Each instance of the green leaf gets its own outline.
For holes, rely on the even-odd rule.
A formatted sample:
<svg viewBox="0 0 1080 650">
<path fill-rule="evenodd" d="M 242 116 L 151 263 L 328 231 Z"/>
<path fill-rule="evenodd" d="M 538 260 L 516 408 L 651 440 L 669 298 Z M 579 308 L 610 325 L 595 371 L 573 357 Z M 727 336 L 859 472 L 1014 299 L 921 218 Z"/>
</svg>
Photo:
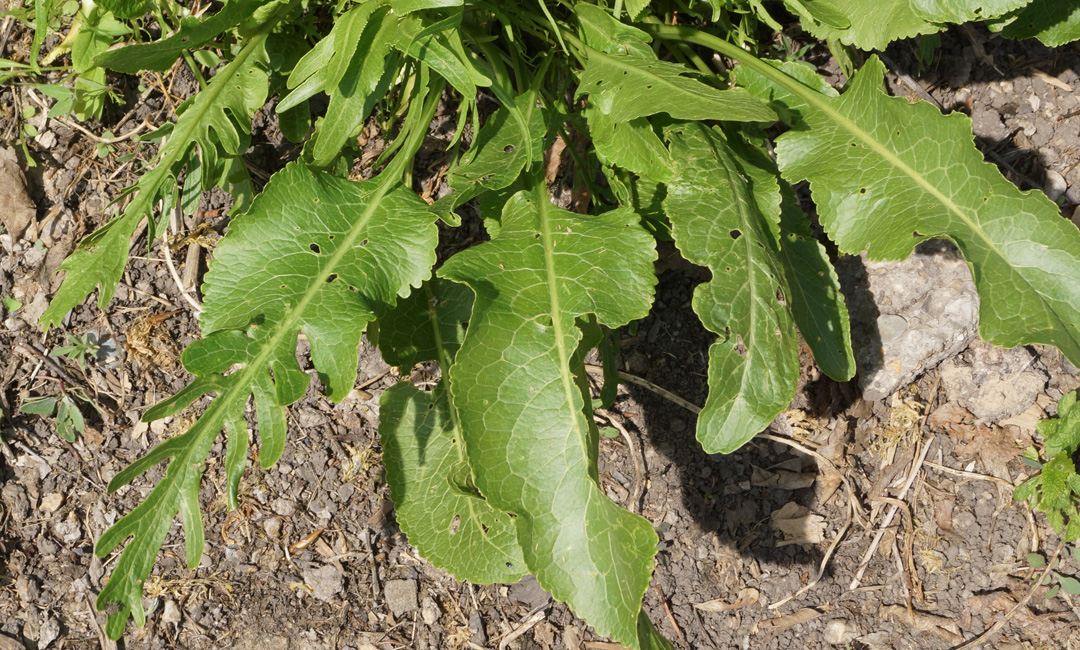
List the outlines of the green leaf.
<svg viewBox="0 0 1080 650">
<path fill-rule="evenodd" d="M 605 10 L 593 4 L 585 3 L 577 3 L 574 7 L 581 33 L 582 40 L 590 47 L 609 54 L 628 54 L 632 52 L 642 55 L 649 55 L 651 51 L 649 44 L 652 38 L 642 30 L 617 20 Z"/>
<path fill-rule="evenodd" d="M 1062 590 L 1068 594 L 1073 595 L 1080 595 L 1080 581 L 1072 577 L 1056 574 Z"/>
<path fill-rule="evenodd" d="M 453 425 L 448 391 L 441 385 L 432 393 L 422 392 L 407 382 L 401 382 L 383 393 L 380 399 L 380 434 L 387 477 L 399 524 L 422 556 L 461 580 L 485 584 L 516 582 L 527 570 L 518 541 L 513 518 L 504 511 L 493 508 L 476 489 L 450 489 L 447 484 L 456 476 L 464 476 L 471 482 L 472 478 L 460 433 Z"/>
<path fill-rule="evenodd" d="M 912 8 L 916 13 L 926 20 L 931 22 L 960 24 L 968 22 L 984 20 L 998 17 L 1025 6 L 1031 4 L 1032 0 L 910 0 Z M 1040 0 L 1036 0 L 1036 4 L 1041 4 Z"/>
<path fill-rule="evenodd" d="M 586 112 L 589 128 L 598 157 L 606 164 L 615 165 L 660 182 L 670 181 L 672 177 L 672 163 L 666 147 L 656 134 L 647 118 L 641 117 L 625 122 L 617 122 L 600 110 L 591 109 Z"/>
<path fill-rule="evenodd" d="M 1035 342 L 1057 346 L 1073 363 L 1080 363 L 1080 233 L 1041 192 L 1021 192 L 982 157 L 972 142 L 970 119 L 961 113 L 944 116 L 931 104 L 888 97 L 880 86 L 884 68 L 874 56 L 853 79 L 843 96 L 833 99 L 807 93 L 801 98 L 808 103 L 805 130 L 787 132 L 777 140 L 777 162 L 789 182 L 808 180 L 824 227 L 845 254 L 867 250 L 872 259 L 904 260 L 919 242 L 932 238 L 947 238 L 956 243 L 972 270 L 981 303 L 979 328 L 982 338 L 1005 348 Z"/>
<path fill-rule="evenodd" d="M 406 370 L 423 361 L 452 359 L 459 349 L 472 311 L 473 295 L 467 287 L 439 278 L 433 278 L 419 291 L 414 292 L 407 298 L 399 302 L 395 308 L 378 319 L 368 333 L 369 337 L 378 347 L 386 364 Z"/>
<path fill-rule="evenodd" d="M 1048 457 L 1052 457 L 1064 452 L 1071 455 L 1080 447 L 1080 409 L 1072 408 L 1076 398 L 1076 390 L 1063 396 L 1058 403 L 1058 418 L 1040 421 L 1038 425 L 1039 433 L 1045 437 L 1045 452 Z"/>
<path fill-rule="evenodd" d="M 521 108 L 522 118 L 528 123 L 531 147 L 526 146 L 519 127 L 510 110 L 504 107 L 492 114 L 479 132 L 475 142 L 459 163 L 447 176 L 447 185 L 453 192 L 439 200 L 431 207 L 436 214 L 447 215 L 474 197 L 509 187 L 525 170 L 543 158 L 543 141 L 547 128 L 545 114 L 537 105 L 537 95 L 533 92 L 526 92 L 515 101 Z"/>
<path fill-rule="evenodd" d="M 5 295 L 2 300 L 5 310 L 10 313 L 14 313 L 23 307 L 23 303 L 10 295 Z"/>
<path fill-rule="evenodd" d="M 489 86 L 492 81 L 474 68 L 465 55 L 459 32 L 455 28 L 460 27 L 461 12 L 457 11 L 452 18 L 434 24 L 414 16 L 405 17 L 398 21 L 395 33 L 394 46 L 411 57 L 427 65 L 440 75 L 465 97 L 475 97 L 478 85 Z"/>
<path fill-rule="evenodd" d="M 1060 585 L 1055 585 L 1049 589 L 1044 596 L 1045 599 L 1051 599 L 1055 597 L 1058 593 L 1060 589 Z"/>
<path fill-rule="evenodd" d="M 823 22 L 803 21 L 801 26 L 816 38 L 823 40 L 836 39 L 847 45 L 854 45 L 862 50 L 884 49 L 892 41 L 940 31 L 941 26 L 920 16 L 912 5 L 912 0 L 877 0 L 870 8 L 864 0 L 829 0 L 834 11 L 830 13 L 833 22 L 842 17 L 850 24 L 845 28 L 839 28 Z"/>
<path fill-rule="evenodd" d="M 163 72 L 173 65 L 182 54 L 204 45 L 226 31 L 238 25 L 259 7 L 266 4 L 266 0 L 229 0 L 219 11 L 207 17 L 183 17 L 176 32 L 158 41 L 132 44 L 121 48 L 100 53 L 93 59 L 93 64 L 123 73 L 134 74 L 142 70 L 151 70 Z"/>
<path fill-rule="evenodd" d="M 1040 569 L 1046 567 L 1046 560 L 1041 554 L 1035 553 L 1030 553 L 1026 555 L 1026 561 L 1029 566 L 1035 569 Z"/>
<path fill-rule="evenodd" d="M 770 122 L 777 118 L 774 112 L 743 89 L 718 90 L 684 74 L 688 71 L 684 66 L 638 55 L 611 55 L 591 49 L 577 91 L 578 97 L 587 95 L 591 106 L 604 113 L 615 123 L 627 122 L 637 118 L 664 112 L 676 119 L 696 120 L 713 119 L 729 121 L 747 121 Z"/>
<path fill-rule="evenodd" d="M 197 146 L 205 178 L 213 182 L 223 178 L 233 183 L 237 179 L 223 174 L 230 167 L 222 160 L 237 157 L 248 148 L 251 116 L 265 103 L 267 87 L 265 42 L 271 31 L 291 7 L 287 0 L 282 0 L 248 36 L 233 61 L 215 75 L 206 88 L 183 106 L 183 111 L 175 125 L 170 125 L 169 138 L 161 148 L 153 168 L 142 175 L 138 182 L 126 191 L 135 195 L 123 213 L 83 240 L 76 251 L 59 266 L 66 274 L 63 284 L 42 316 L 41 323 L 45 329 L 60 324 L 66 313 L 83 301 L 95 288 L 99 288 L 98 306 L 103 307 L 111 300 L 126 265 L 131 237 L 142 218 L 150 219 L 150 235 L 154 235 L 152 212 L 155 204 L 175 191 L 176 178 Z"/>
<path fill-rule="evenodd" d="M 285 435 L 284 407 L 302 396 L 309 380 L 296 361 L 297 337 L 302 330 L 310 343 L 312 360 L 332 400 L 347 396 L 356 378 L 357 350 L 365 325 L 429 275 L 438 233 L 426 205 L 404 186 L 381 179 L 356 184 L 293 163 L 274 175 L 248 212 L 233 219 L 229 234 L 219 244 L 206 279 L 202 322 L 205 338 L 187 347 L 181 360 L 197 378 L 178 394 L 148 410 L 143 419 L 150 420 L 174 414 L 204 393 L 218 394 L 190 431 L 166 441 L 114 477 L 108 486 L 112 492 L 162 460 L 171 460 L 165 477 L 139 506 L 104 533 L 94 550 L 101 557 L 132 535 L 97 603 L 100 609 L 113 601 L 122 604 L 110 629 L 119 635 L 129 612 L 140 626 L 145 619 L 141 598 L 141 586 L 177 512 L 181 512 L 186 532 L 188 566 L 196 566 L 201 556 L 202 527 L 196 504 L 203 460 L 223 427 L 228 427 L 230 438 L 247 435 L 243 412 L 250 396 L 254 396 L 262 467 L 272 466 L 282 452 Z M 226 453 L 226 469 L 231 493 L 241 467 L 243 442 L 231 440 Z"/>
<path fill-rule="evenodd" d="M 114 14 L 120 18 L 135 18 L 144 14 L 148 11 L 150 3 L 149 0 L 96 0 L 99 5 Z"/>
<path fill-rule="evenodd" d="M 312 161 L 319 166 L 327 166 L 339 155 L 347 140 L 359 132 L 377 102 L 384 98 L 398 66 L 396 55 L 389 56 L 393 21 L 385 15 L 379 24 L 365 31 L 362 45 L 364 49 L 353 57 L 351 65 L 340 83 L 330 89 L 330 100 L 326 115 L 317 121 L 312 138 Z"/>
<path fill-rule="evenodd" d="M 831 27 L 843 30 L 851 27 L 851 22 L 846 15 L 828 0 L 784 0 L 788 7 L 805 19 L 818 22 Z"/>
<path fill-rule="evenodd" d="M 1010 22 L 1002 30 L 1002 35 L 1012 39 L 1036 38 L 1046 45 L 1052 47 L 1063 45 L 1080 39 L 1080 6 L 1071 0 L 1035 0 L 1025 8 Z"/>
<path fill-rule="evenodd" d="M 58 399 L 55 397 L 46 397 L 26 402 L 17 410 L 21 413 L 40 415 L 51 415 L 54 413 Z"/>
<path fill-rule="evenodd" d="M 601 634 L 635 648 L 642 647 L 638 629 L 641 600 L 648 583 L 657 539 L 649 522 L 611 503 L 597 485 L 598 433 L 584 410 L 587 404 L 579 383 L 584 369 L 571 367 L 582 335 L 574 320 L 592 313 L 605 325 L 613 328 L 647 314 L 654 286 L 652 240 L 626 208 L 587 218 L 552 206 L 541 181 L 534 192 L 520 192 L 507 201 L 497 238 L 453 256 L 441 269 L 440 276 L 469 284 L 477 297 L 464 342 L 449 375 L 469 458 L 479 490 L 493 507 L 515 514 L 518 537 L 529 569 L 555 598 L 566 602 Z"/>
<path fill-rule="evenodd" d="M 663 205 L 672 224 L 675 241 L 686 260 L 711 268 L 713 280 L 696 288 L 692 305 L 706 327 L 722 337 L 709 348 L 709 395 L 698 420 L 698 438 L 708 453 L 732 452 L 766 427 L 793 399 L 799 374 L 798 339 L 789 308 L 779 297 L 788 295 L 779 246 L 779 189 L 775 176 L 759 166 L 746 146 L 727 137 L 720 131 L 698 124 L 681 124 L 667 129 L 676 172 Z"/>
<path fill-rule="evenodd" d="M 843 382 L 851 379 L 855 372 L 855 362 L 851 345 L 849 320 L 845 299 L 840 289 L 838 276 L 830 261 L 826 250 L 812 235 L 809 219 L 799 206 L 793 190 L 787 183 L 781 183 L 780 239 L 779 244 L 782 268 L 786 278 L 787 294 L 793 317 L 819 368 L 832 379 Z"/>
</svg>

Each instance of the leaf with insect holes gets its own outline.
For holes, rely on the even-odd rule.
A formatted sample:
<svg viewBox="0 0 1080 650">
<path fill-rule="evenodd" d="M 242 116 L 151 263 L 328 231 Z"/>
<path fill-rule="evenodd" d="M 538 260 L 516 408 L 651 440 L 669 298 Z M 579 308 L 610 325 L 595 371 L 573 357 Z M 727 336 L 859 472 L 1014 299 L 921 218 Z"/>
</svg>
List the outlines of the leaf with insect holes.
<svg viewBox="0 0 1080 650">
<path fill-rule="evenodd" d="M 204 393 L 217 395 L 189 431 L 162 443 L 111 479 L 108 487 L 112 492 L 163 460 L 170 460 L 167 473 L 142 503 L 103 534 L 94 550 L 103 557 L 132 535 L 97 602 L 99 609 L 114 601 L 122 607 L 109 618 L 109 635 L 119 638 L 129 614 L 143 625 L 142 586 L 177 512 L 181 514 L 186 535 L 186 558 L 192 568 L 202 559 L 203 534 L 197 496 L 205 457 L 224 426 L 230 435 L 226 459 L 229 501 L 234 505 L 236 488 L 246 455 L 245 405 L 253 395 L 260 439 L 259 462 L 265 468 L 275 463 L 285 448 L 285 406 L 302 397 L 310 381 L 296 360 L 298 336 L 302 331 L 310 342 L 311 358 L 331 399 L 344 399 L 355 382 L 359 342 L 365 326 L 430 274 L 437 237 L 434 218 L 422 201 L 399 183 L 378 179 L 357 184 L 312 170 L 300 163 L 292 163 L 273 176 L 247 213 L 233 219 L 229 233 L 219 244 L 204 285 L 203 339 L 189 345 L 182 356 L 184 367 L 197 377 L 176 395 L 145 412 L 144 421 L 174 415 Z"/>
<path fill-rule="evenodd" d="M 423 392 L 404 380 L 381 395 L 379 432 L 388 482 L 400 526 L 422 556 L 460 579 L 477 583 L 516 582 L 526 571 L 511 515 L 491 507 L 477 489 L 445 381 L 438 384 L 432 392 Z M 472 292 L 465 286 L 436 277 L 377 320 L 372 333 L 386 363 L 406 369 L 424 361 L 438 361 L 443 369 L 449 368 L 464 336 L 464 325 L 470 317 L 473 301 Z"/>
<path fill-rule="evenodd" d="M 532 92 L 526 92 L 515 100 L 529 128 L 529 138 L 534 144 L 530 147 L 524 146 L 521 130 L 508 109 L 500 108 L 491 115 L 480 130 L 475 142 L 459 163 L 447 176 L 447 183 L 451 193 L 435 202 L 431 209 L 441 215 L 445 215 L 481 194 L 494 192 L 508 187 L 520 177 L 523 171 L 542 160 L 543 152 L 542 142 L 546 132 L 546 117 L 544 112 L 537 104 L 538 96 Z"/>
<path fill-rule="evenodd" d="M 287 0 L 280 0 L 265 8 L 261 14 L 263 21 L 251 29 L 234 59 L 211 79 L 207 88 L 181 106 L 177 122 L 160 130 L 168 133 L 168 139 L 159 151 L 153 168 L 142 175 L 136 184 L 124 191 L 133 197 L 122 214 L 85 238 L 74 253 L 65 259 L 59 270 L 67 272 L 64 281 L 39 321 L 45 329 L 60 325 L 67 313 L 85 299 L 95 288 L 99 289 L 98 306 L 103 307 L 110 302 L 125 268 L 131 239 L 140 221 L 145 218 L 149 220 L 151 240 L 155 234 L 153 208 L 158 201 L 175 195 L 177 177 L 185 167 L 194 165 L 196 148 L 205 189 L 215 185 L 236 187 L 247 182 L 246 172 L 241 169 L 240 178 L 230 175 L 236 169 L 230 164 L 248 148 L 251 116 L 264 104 L 268 90 L 266 40 L 291 7 Z M 237 202 L 243 205 L 249 198 Z"/>
<path fill-rule="evenodd" d="M 648 584 L 657 537 L 647 521 L 616 506 L 597 485 L 598 433 L 585 408 L 591 404 L 578 345 L 583 336 L 577 320 L 591 313 L 612 328 L 647 314 L 654 285 L 652 240 L 629 209 L 621 209 L 596 216 L 577 215 L 551 205 L 541 180 L 536 191 L 514 194 L 504 208 L 497 238 L 454 255 L 440 270 L 440 276 L 468 284 L 477 296 L 464 341 L 449 372 L 453 398 L 477 487 L 493 508 L 514 513 L 517 535 L 528 568 L 555 598 L 566 602 L 601 633 L 635 649 L 644 645 L 638 628 L 642 596 Z"/>
<path fill-rule="evenodd" d="M 803 127 L 778 137 L 776 147 L 777 163 L 788 182 L 808 181 L 825 230 L 845 254 L 866 251 L 871 259 L 902 260 L 921 242 L 931 238 L 948 238 L 957 244 L 972 272 L 980 297 L 980 337 L 1004 348 L 1033 343 L 1054 344 L 1074 363 L 1080 363 L 1080 233 L 1041 192 L 1023 192 L 1005 179 L 996 167 L 984 161 L 972 142 L 971 119 L 959 112 L 944 116 L 930 103 L 887 97 L 882 86 L 884 66 L 872 56 L 838 99 L 821 96 L 800 85 L 799 94 L 790 100 L 803 114 Z"/>
<path fill-rule="evenodd" d="M 696 288 L 692 305 L 706 327 L 722 337 L 709 348 L 709 396 L 698 420 L 698 439 L 709 453 L 732 452 L 766 427 L 793 399 L 799 374 L 798 339 L 790 309 L 781 297 L 788 294 L 779 246 L 779 188 L 775 176 L 757 164 L 751 151 L 719 130 L 688 122 L 667 128 L 675 172 L 664 203 L 677 247 L 689 261 L 711 268 L 714 280 Z"/>
</svg>

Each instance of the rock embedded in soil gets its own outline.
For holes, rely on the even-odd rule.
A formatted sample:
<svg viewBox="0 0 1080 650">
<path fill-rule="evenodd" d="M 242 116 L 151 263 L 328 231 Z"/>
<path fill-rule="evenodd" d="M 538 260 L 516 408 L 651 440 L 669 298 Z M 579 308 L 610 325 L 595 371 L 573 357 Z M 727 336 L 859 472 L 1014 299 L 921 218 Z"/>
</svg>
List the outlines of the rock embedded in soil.
<svg viewBox="0 0 1080 650">
<path fill-rule="evenodd" d="M 875 262 L 862 257 L 842 260 L 838 267 L 851 319 L 852 340 L 858 371 L 858 382 L 865 400 L 875 401 L 886 397 L 942 362 L 964 350 L 977 334 L 979 299 L 967 265 L 960 254 L 950 243 L 935 240 L 920 245 L 908 259 L 901 262 Z"/>
<path fill-rule="evenodd" d="M 415 611 L 418 607 L 418 589 L 416 580 L 391 580 L 384 585 L 384 593 L 387 605 L 390 610 L 396 617 Z"/>
<path fill-rule="evenodd" d="M 990 424 L 1019 415 L 1035 403 L 1037 398 L 1044 390 L 1049 379 L 1046 373 L 1034 366 L 1036 359 L 1024 346 L 1005 350 L 977 339 L 962 355 L 945 361 L 940 368 L 942 386 L 950 400 L 954 400 L 982 421 Z"/>
<path fill-rule="evenodd" d="M 316 569 L 305 569 L 302 574 L 305 583 L 312 587 L 314 597 L 323 601 L 330 601 L 343 590 L 344 574 L 333 565 L 325 565 Z"/>
</svg>

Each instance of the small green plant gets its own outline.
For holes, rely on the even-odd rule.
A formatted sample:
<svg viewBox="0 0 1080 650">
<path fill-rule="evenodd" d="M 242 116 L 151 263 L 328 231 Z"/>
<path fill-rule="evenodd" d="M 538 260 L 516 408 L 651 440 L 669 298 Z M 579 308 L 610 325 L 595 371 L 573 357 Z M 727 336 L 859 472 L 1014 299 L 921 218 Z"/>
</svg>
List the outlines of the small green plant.
<svg viewBox="0 0 1080 650">
<path fill-rule="evenodd" d="M 1047 562 L 1044 556 L 1038 553 L 1030 553 L 1026 556 L 1026 560 L 1031 569 L 1044 570 L 1041 584 L 1049 584 L 1052 579 L 1057 582 L 1045 593 L 1045 598 L 1049 599 L 1055 597 L 1060 590 L 1070 595 L 1080 595 L 1080 582 L 1074 577 L 1063 575 L 1051 567 L 1047 571 Z M 1080 564 L 1080 548 L 1073 547 L 1071 556 Z"/>
<path fill-rule="evenodd" d="M 710 350 L 709 393 L 696 433 L 708 452 L 732 452 L 765 428 L 796 394 L 800 333 L 827 376 L 846 381 L 855 371 L 844 299 L 828 255 L 796 200 L 792 185 L 808 180 L 821 225 L 842 253 L 867 252 L 873 259 L 902 259 L 928 237 L 955 241 L 970 266 L 981 297 L 980 334 L 1000 346 L 1049 343 L 1080 364 L 1080 234 L 1041 193 L 1021 192 L 981 158 L 967 117 L 885 94 L 881 60 L 858 52 L 975 19 L 1011 38 L 1037 37 L 1052 47 L 1080 38 L 1080 16 L 1061 0 L 882 0 L 784 0 L 771 16 L 759 0 L 561 0 L 518 3 L 492 0 L 228 0 L 215 12 L 187 16 L 169 1 L 101 0 L 119 20 L 152 11 L 162 37 L 94 53 L 89 65 L 122 73 L 165 72 L 179 59 L 220 65 L 170 123 L 147 137 L 163 144 L 118 217 L 88 237 L 62 267 L 67 276 L 41 321 L 47 329 L 97 289 L 100 307 L 111 301 L 126 263 L 132 234 L 146 218 L 151 241 L 162 234 L 156 207 L 194 209 L 200 191 L 220 186 L 236 198 L 228 235 L 220 242 L 203 286 L 202 337 L 182 354 L 193 383 L 145 412 L 146 421 L 173 415 L 206 393 L 215 395 L 197 422 L 112 478 L 113 491 L 164 460 L 169 471 L 142 503 L 102 535 L 94 551 L 102 557 L 127 542 L 96 605 L 120 605 L 107 621 L 108 636 L 119 638 L 129 617 L 143 625 L 142 586 L 177 514 L 182 518 L 190 567 L 203 558 L 203 527 L 197 499 L 205 457 L 224 429 L 227 500 L 232 508 L 248 454 L 247 404 L 254 401 L 261 467 L 272 467 L 286 447 L 286 407 L 304 395 L 310 380 L 296 360 L 298 336 L 304 333 L 325 395 L 341 401 L 356 383 L 357 347 L 366 332 L 393 366 L 436 361 L 444 378 L 429 392 L 402 382 L 382 394 L 380 436 L 399 523 L 421 553 L 462 580 L 512 582 L 527 572 L 603 634 L 630 648 L 671 648 L 640 609 L 658 545 L 652 524 L 609 501 L 597 484 L 598 439 L 583 359 L 596 346 L 613 369 L 611 331 L 645 316 L 654 302 L 656 238 L 671 238 L 686 258 L 713 273 L 695 292 L 693 309 L 717 338 Z M 783 30 L 783 22 L 824 41 L 854 73 L 841 94 L 802 62 L 763 59 L 754 37 L 765 26 Z M 256 194 L 243 161 L 254 113 L 274 94 L 281 131 L 304 149 Z M 448 194 L 429 205 L 413 192 L 413 162 L 438 111 L 450 112 L 457 127 L 446 140 Z M 556 140 L 592 143 L 584 154 L 564 148 L 587 199 L 575 212 L 551 204 L 544 171 Z M 438 221 L 458 226 L 457 209 L 475 198 L 490 240 L 450 256 L 437 268 Z M 358 135 L 373 119 L 390 140 L 369 181 L 351 181 Z M 311 99 L 322 94 L 326 112 L 314 115 Z"/>
<path fill-rule="evenodd" d="M 94 357 L 97 355 L 99 348 L 96 335 L 90 333 L 82 335 L 68 335 L 68 340 L 72 344 L 53 349 L 50 353 L 50 356 L 67 358 L 66 359 L 76 363 L 81 371 L 85 372 L 85 362 L 87 356 Z"/>
<path fill-rule="evenodd" d="M 19 409 L 20 413 L 48 416 L 55 416 L 55 423 L 57 432 L 60 437 L 70 442 L 74 442 L 76 433 L 81 434 L 85 429 L 85 420 L 71 395 L 65 392 L 59 395 L 37 398 L 26 402 Z M 85 396 L 79 398 L 86 400 Z"/>
<path fill-rule="evenodd" d="M 1041 421 L 1036 426 L 1044 439 L 1044 449 L 1047 460 L 1044 465 L 1039 463 L 1037 454 L 1025 453 L 1025 461 L 1039 468 L 1040 472 L 1014 489 L 1014 500 L 1029 500 L 1033 509 L 1043 512 L 1054 530 L 1063 534 L 1066 541 L 1070 542 L 1080 539 L 1080 514 L 1076 508 L 1080 500 L 1080 476 L 1073 458 L 1080 447 L 1080 410 L 1077 406 L 1077 392 L 1073 391 L 1061 397 L 1058 403 L 1058 417 Z"/>
</svg>

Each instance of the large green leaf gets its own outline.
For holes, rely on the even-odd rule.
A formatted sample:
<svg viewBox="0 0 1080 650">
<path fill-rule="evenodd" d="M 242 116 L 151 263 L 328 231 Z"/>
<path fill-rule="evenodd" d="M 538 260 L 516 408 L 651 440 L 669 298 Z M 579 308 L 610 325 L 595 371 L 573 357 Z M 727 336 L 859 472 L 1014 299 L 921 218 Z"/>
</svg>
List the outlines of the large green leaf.
<svg viewBox="0 0 1080 650">
<path fill-rule="evenodd" d="M 940 23 L 954 23 L 959 24 L 972 21 L 994 18 L 1028 5 L 1033 0 L 910 0 L 911 6 L 915 12 L 928 21 Z M 1036 0 L 1036 4 L 1042 3 Z"/>
<path fill-rule="evenodd" d="M 1013 39 L 1036 38 L 1048 46 L 1055 47 L 1080 39 L 1080 5 L 1073 0 L 1035 0 L 1024 9 L 1002 29 L 1002 35 Z"/>
<path fill-rule="evenodd" d="M 706 327 L 722 337 L 709 348 L 709 395 L 698 421 L 698 438 L 709 453 L 734 451 L 767 426 L 793 400 L 799 372 L 798 339 L 789 308 L 781 299 L 787 294 L 779 244 L 780 191 L 774 175 L 756 165 L 747 146 L 730 140 L 721 131 L 698 124 L 681 124 L 668 129 L 675 172 L 664 203 L 676 244 L 688 260 L 711 268 L 713 280 L 696 288 L 692 305 Z"/>
<path fill-rule="evenodd" d="M 247 436 L 243 409 L 253 395 L 261 440 L 260 464 L 268 468 L 281 456 L 285 439 L 285 406 L 303 396 L 309 381 L 296 359 L 298 333 L 302 331 L 310 342 L 312 359 L 332 400 L 346 396 L 355 382 L 358 344 L 365 326 L 430 273 L 438 233 L 426 205 L 400 183 L 380 179 L 356 184 L 293 163 L 274 176 L 246 214 L 233 219 L 230 232 L 216 250 L 207 278 L 202 323 L 206 337 L 184 350 L 184 366 L 197 378 L 178 394 L 148 410 L 143 419 L 152 420 L 174 414 L 205 393 L 217 395 L 190 431 L 168 440 L 112 478 L 108 489 L 115 490 L 162 460 L 171 460 L 166 475 L 139 506 L 102 535 L 94 551 L 102 557 L 132 535 L 97 603 L 99 608 L 116 601 L 122 609 L 110 617 L 109 634 L 118 637 L 130 612 L 140 626 L 145 621 L 141 598 L 142 584 L 178 510 L 186 532 L 188 565 L 197 566 L 202 554 L 202 529 L 198 504 L 199 482 L 206 454 L 224 426 L 232 436 Z M 230 487 L 236 484 L 241 462 L 236 458 L 247 443 L 238 441 L 227 449 Z"/>
<path fill-rule="evenodd" d="M 649 580 L 657 538 L 649 522 L 618 507 L 603 494 L 597 483 L 598 432 L 586 413 L 587 395 L 579 345 L 583 335 L 575 320 L 593 313 L 601 324 L 615 327 L 647 314 L 655 284 L 653 241 L 630 210 L 621 209 L 597 216 L 577 215 L 552 206 L 540 181 L 536 190 L 513 195 L 503 211 L 498 237 L 454 256 L 441 269 L 440 276 L 469 284 L 477 296 L 465 340 L 448 375 L 477 486 L 492 506 L 514 514 L 518 537 L 528 568 L 555 598 L 568 603 L 600 633 L 637 649 L 643 645 L 638 628 L 642 597 Z"/>
<path fill-rule="evenodd" d="M 772 122 L 776 117 L 773 111 L 741 88 L 719 90 L 698 80 L 684 75 L 688 70 L 683 66 L 635 54 L 625 55 L 609 54 L 591 49 L 578 88 L 578 96 L 588 96 L 590 105 L 609 116 L 613 122 L 619 123 L 659 113 L 666 113 L 674 118 L 692 120 L 713 119 L 729 121 L 749 121 Z"/>
<path fill-rule="evenodd" d="M 251 117 L 265 102 L 268 86 L 266 40 L 276 25 L 291 9 L 291 1 L 284 0 L 264 15 L 264 21 L 251 30 L 235 58 L 212 78 L 207 88 L 183 105 L 183 110 L 160 150 L 153 168 L 142 175 L 137 184 L 128 189 L 134 196 L 122 214 L 87 237 L 59 268 L 67 273 L 64 282 L 40 320 L 45 329 L 59 324 L 68 312 L 99 286 L 98 306 L 103 308 L 112 298 L 127 262 L 130 240 L 139 222 L 144 218 L 150 219 L 152 237 L 154 233 L 152 212 L 156 202 L 175 193 L 177 176 L 186 164 L 191 164 L 191 153 L 197 147 L 200 158 L 199 165 L 204 178 L 229 183 L 229 161 L 247 150 Z M 240 183 L 246 178 L 246 173 L 241 173 Z"/>
<path fill-rule="evenodd" d="M 849 27 L 839 28 L 824 22 L 804 20 L 801 26 L 815 37 L 823 40 L 836 39 L 847 45 L 853 45 L 864 50 L 883 49 L 892 41 L 940 31 L 941 26 L 920 16 L 913 7 L 911 0 L 877 0 L 870 5 L 864 0 L 829 0 L 837 15 L 845 17 L 849 23 Z"/>
<path fill-rule="evenodd" d="M 1029 343 L 1055 344 L 1073 363 L 1080 363 L 1080 233 L 1041 192 L 1022 192 L 1004 178 L 995 166 L 985 162 L 973 143 L 970 119 L 959 112 L 944 116 L 931 104 L 887 97 L 881 85 L 885 67 L 873 56 L 853 79 L 845 93 L 835 99 L 804 93 L 799 102 L 807 102 L 804 130 L 788 132 L 777 140 L 777 158 L 784 176 L 793 182 L 808 179 L 823 225 L 844 252 L 855 253 L 866 250 L 872 259 L 904 259 L 920 241 L 936 237 L 954 240 L 971 268 L 980 297 L 980 336 L 1004 348 Z"/>
</svg>

